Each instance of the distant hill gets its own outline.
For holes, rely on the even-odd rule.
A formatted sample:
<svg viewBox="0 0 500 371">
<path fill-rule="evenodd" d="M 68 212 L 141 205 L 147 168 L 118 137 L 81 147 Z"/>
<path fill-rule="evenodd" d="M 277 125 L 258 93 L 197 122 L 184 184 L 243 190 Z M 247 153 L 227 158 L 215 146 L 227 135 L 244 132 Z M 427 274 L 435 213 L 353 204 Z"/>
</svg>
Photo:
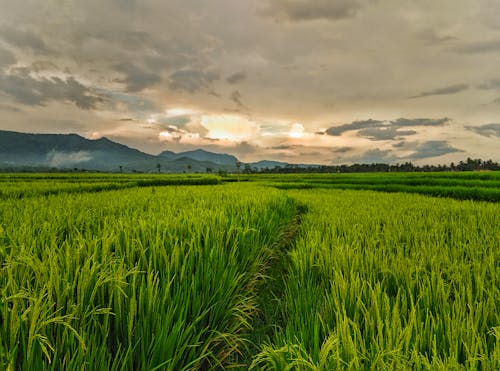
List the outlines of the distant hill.
<svg viewBox="0 0 500 371">
<path fill-rule="evenodd" d="M 232 172 L 236 171 L 237 157 L 224 153 L 215 153 L 200 149 L 177 153 L 170 151 L 165 151 L 156 156 L 142 152 L 136 149 L 112 141 L 105 137 L 95 140 L 88 139 L 76 134 L 34 134 L 0 130 L 0 169 L 27 169 L 31 170 L 42 169 L 73 169 L 115 172 L 122 170 L 126 172 L 157 172 L 159 164 L 161 172 L 179 173 L 184 172 L 206 172 L 208 168 L 215 172 L 222 170 Z M 264 160 L 248 164 L 253 168 L 262 169 L 266 168 L 285 167 L 289 164 L 284 162 Z"/>
<path fill-rule="evenodd" d="M 13 166 L 36 166 L 60 168 L 72 168 L 76 167 L 91 170 L 116 171 L 119 166 L 143 166 L 148 163 L 155 164 L 156 157 L 114 142 L 106 138 L 91 141 L 76 134 L 30 134 L 4 131 L 0 131 L 0 154 L 1 162 Z"/>
<path fill-rule="evenodd" d="M 173 160 L 176 159 L 185 158 L 205 162 L 210 162 L 217 165 L 224 165 L 234 167 L 238 160 L 235 156 L 227 154 L 223 154 L 206 151 L 202 149 L 195 149 L 197 150 L 183 152 L 179 153 L 175 153 L 170 151 L 165 151 L 159 154 L 159 157 Z"/>
<path fill-rule="evenodd" d="M 205 151 L 192 151 L 193 157 L 197 156 L 199 160 L 171 152 L 175 156 L 168 156 L 168 152 L 164 152 L 163 156 L 151 155 L 104 138 L 94 140 L 90 140 L 76 134 L 31 134 L 0 130 L 0 166 L 4 168 L 44 168 L 94 170 L 101 171 L 119 171 L 121 166 L 124 171 L 157 172 L 159 163 L 162 172 L 205 172 L 208 167 L 216 171 L 221 168 L 227 171 L 233 171 L 235 167 L 235 160 L 221 163 L 212 162 L 203 158 L 202 152 L 206 152 L 206 158 L 224 158 L 229 155 L 212 154 Z"/>
<path fill-rule="evenodd" d="M 289 164 L 285 162 L 273 161 L 265 160 L 261 160 L 261 161 L 250 163 L 251 168 L 263 169 L 267 168 L 272 169 L 276 167 L 277 166 L 284 167 L 288 165 Z"/>
</svg>

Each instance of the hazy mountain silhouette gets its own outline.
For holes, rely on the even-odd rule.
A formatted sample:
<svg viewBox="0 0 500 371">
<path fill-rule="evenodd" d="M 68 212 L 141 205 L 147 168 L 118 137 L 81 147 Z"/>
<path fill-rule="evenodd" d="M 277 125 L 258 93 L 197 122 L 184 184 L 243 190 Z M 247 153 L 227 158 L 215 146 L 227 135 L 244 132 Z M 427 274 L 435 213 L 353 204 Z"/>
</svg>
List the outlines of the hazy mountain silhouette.
<svg viewBox="0 0 500 371">
<path fill-rule="evenodd" d="M 205 172 L 209 167 L 214 172 L 220 170 L 235 171 L 237 159 L 234 155 L 209 152 L 202 149 L 177 153 L 166 151 L 157 156 L 145 153 L 122 144 L 117 143 L 105 138 L 94 140 L 87 139 L 77 134 L 32 134 L 0 130 L 0 168 L 44 168 L 94 170 L 119 172 L 121 167 L 124 172 L 138 171 L 143 172 L 157 172 L 159 163 L 162 172 Z M 249 164 L 253 168 L 261 168 L 288 165 L 285 163 L 265 160 Z"/>
<path fill-rule="evenodd" d="M 165 151 L 159 154 L 159 158 L 160 157 L 173 160 L 183 158 L 187 158 L 198 161 L 210 162 L 219 165 L 235 166 L 236 161 L 239 161 L 235 156 L 227 154 L 223 154 L 206 151 L 202 149 L 195 149 L 197 150 L 183 152 L 179 153 L 175 153 L 170 151 Z"/>
<path fill-rule="evenodd" d="M 289 164 L 285 162 L 275 161 L 266 160 L 262 160 L 260 161 L 249 164 L 253 167 L 252 168 L 254 167 L 258 169 L 269 168 L 273 168 L 277 166 L 284 167 Z"/>
</svg>

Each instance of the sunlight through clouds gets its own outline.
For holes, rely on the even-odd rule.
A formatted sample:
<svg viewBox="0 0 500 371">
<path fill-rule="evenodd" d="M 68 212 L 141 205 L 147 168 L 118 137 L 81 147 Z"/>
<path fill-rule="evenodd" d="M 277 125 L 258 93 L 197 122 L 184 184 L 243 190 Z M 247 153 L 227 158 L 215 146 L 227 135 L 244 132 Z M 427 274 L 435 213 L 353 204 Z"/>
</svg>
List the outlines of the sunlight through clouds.
<svg viewBox="0 0 500 371">
<path fill-rule="evenodd" d="M 201 125 L 208 130 L 206 137 L 212 139 L 219 139 L 239 141 L 250 138 L 257 133 L 258 127 L 257 123 L 244 117 L 235 115 L 203 115 L 201 119 Z"/>
<path fill-rule="evenodd" d="M 294 123 L 291 128 L 289 134 L 288 134 L 290 138 L 301 138 L 304 136 L 304 132 L 305 130 L 303 125 L 299 123 Z"/>
<path fill-rule="evenodd" d="M 500 111 L 499 79 L 498 0 L 445 0 L 431 3 L 358 0 L 308 0 L 204 1 L 166 0 L 59 1 L 8 0 L 2 2 L 0 16 L 0 130 L 20 130 L 32 133 L 75 133 L 88 137 L 98 133 L 151 154 L 167 150 L 186 150 L 195 147 L 217 151 L 234 147 L 250 160 L 288 160 L 293 154 L 301 163 L 306 159 L 327 164 L 332 162 L 332 148 L 349 148 L 359 156 L 368 151 L 388 151 L 394 156 L 404 156 L 416 146 L 428 142 L 436 146 L 432 154 L 443 148 L 456 148 L 462 150 L 448 153 L 450 160 L 458 161 L 468 156 L 499 159 L 498 140 L 496 136 L 479 134 L 499 123 Z M 450 118 L 449 124 L 435 127 L 389 124 L 395 120 L 414 122 L 421 118 L 432 119 Z M 351 161 L 345 152 L 335 153 L 335 161 Z M 438 164 L 445 157 L 435 156 L 424 161 Z M 370 123 L 358 128 L 360 122 Z"/>
</svg>

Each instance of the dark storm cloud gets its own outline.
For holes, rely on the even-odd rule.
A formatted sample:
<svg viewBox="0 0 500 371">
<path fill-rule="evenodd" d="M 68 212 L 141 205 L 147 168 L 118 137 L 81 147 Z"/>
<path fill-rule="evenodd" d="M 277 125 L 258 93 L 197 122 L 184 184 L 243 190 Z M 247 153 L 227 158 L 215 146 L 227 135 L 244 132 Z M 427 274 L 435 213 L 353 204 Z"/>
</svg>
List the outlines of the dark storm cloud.
<svg viewBox="0 0 500 371">
<path fill-rule="evenodd" d="M 463 152 L 462 150 L 452 147 L 447 141 L 439 140 L 432 140 L 417 145 L 415 151 L 406 158 L 416 160 L 430 158 L 452 153 Z"/>
<path fill-rule="evenodd" d="M 419 98 L 438 95 L 443 95 L 456 94 L 466 90 L 470 87 L 468 84 L 457 84 L 453 85 L 428 91 L 420 93 L 420 94 L 410 97 L 411 98 Z"/>
<path fill-rule="evenodd" d="M 118 72 L 122 73 L 126 76 L 125 79 L 119 80 L 119 82 L 124 83 L 128 92 L 139 92 L 148 87 L 155 85 L 161 81 L 161 76 L 147 71 L 130 62 L 124 62 L 115 66 L 115 68 Z"/>
<path fill-rule="evenodd" d="M 332 148 L 332 152 L 337 154 L 338 153 L 345 153 L 350 151 L 353 150 L 353 147 L 345 146 L 346 147 L 342 147 Z"/>
<path fill-rule="evenodd" d="M 467 129 L 472 131 L 480 135 L 487 137 L 495 137 L 500 138 L 500 123 L 489 123 L 491 124 L 487 124 L 478 126 L 466 126 Z"/>
<path fill-rule="evenodd" d="M 404 128 L 410 127 L 433 126 L 441 126 L 446 124 L 450 120 L 447 118 L 436 119 L 420 118 L 412 119 L 402 118 L 391 121 L 385 121 L 369 119 L 370 120 L 356 121 L 351 123 L 329 128 L 324 133 L 331 136 L 339 136 L 348 131 L 358 131 L 358 135 L 373 140 L 393 140 L 405 136 L 417 134 L 417 131 L 413 130 L 401 130 Z"/>
<path fill-rule="evenodd" d="M 269 147 L 269 149 L 278 150 L 288 150 L 297 148 L 297 145 L 287 145 L 283 144 L 281 145 Z"/>
<path fill-rule="evenodd" d="M 23 49 L 27 48 L 31 50 L 37 54 L 52 54 L 53 52 L 46 44 L 43 40 L 32 31 L 20 29 L 10 26 L 4 25 L 0 27 L 0 39 L 2 39 L 13 46 Z"/>
<path fill-rule="evenodd" d="M 363 129 L 358 132 L 358 135 L 365 137 L 372 140 L 393 140 L 401 137 L 418 134 L 415 130 L 400 130 L 396 127 L 375 127 Z"/>
<path fill-rule="evenodd" d="M 87 110 L 96 108 L 97 104 L 103 101 L 102 97 L 97 95 L 72 77 L 65 80 L 57 77 L 36 79 L 30 76 L 28 71 L 24 70 L 20 70 L 17 74 L 4 75 L 0 75 L 0 91 L 10 96 L 18 102 L 27 105 L 44 105 L 50 101 L 55 101 L 70 102 L 74 104 L 79 108 Z"/>
<path fill-rule="evenodd" d="M 246 74 L 243 72 L 237 72 L 233 74 L 232 74 L 226 78 L 226 81 L 230 84 L 236 84 L 246 79 Z"/>
<path fill-rule="evenodd" d="M 384 121 L 375 120 L 371 119 L 367 119 L 369 120 L 355 121 L 351 123 L 329 128 L 324 132 L 328 135 L 335 136 L 339 136 L 345 132 L 349 131 L 358 130 L 371 127 L 380 127 L 384 125 Z"/>
<path fill-rule="evenodd" d="M 16 59 L 14 55 L 8 50 L 1 47 L 0 48 L 0 69 L 4 67 L 8 67 L 9 66 L 16 63 Z"/>
<path fill-rule="evenodd" d="M 234 90 L 230 95 L 230 99 L 240 108 L 245 109 L 247 108 L 242 101 L 242 97 L 241 93 L 237 90 Z"/>
<path fill-rule="evenodd" d="M 402 141 L 395 143 L 392 144 L 392 147 L 395 148 L 404 148 L 407 144 L 407 142 L 403 140 Z"/>
<path fill-rule="evenodd" d="M 408 119 L 406 118 L 400 118 L 392 122 L 397 126 L 402 127 L 425 126 L 441 126 L 447 124 L 451 120 L 448 118 L 433 119 L 425 118 Z"/>
<path fill-rule="evenodd" d="M 187 133 L 185 130 L 180 129 L 174 125 L 164 126 L 164 130 L 172 134 L 177 134 L 181 135 Z"/>
<path fill-rule="evenodd" d="M 398 157 L 393 154 L 391 150 L 380 150 L 379 148 L 375 148 L 367 151 L 357 156 L 346 158 L 347 161 L 355 163 L 362 163 L 366 164 L 371 163 L 393 163 L 397 161 Z"/>
<path fill-rule="evenodd" d="M 215 72 L 211 71 L 204 71 L 193 69 L 185 69 L 174 72 L 170 75 L 169 80 L 169 84 L 172 89 L 184 91 L 190 93 L 194 93 L 199 91 L 203 89 L 211 91 L 211 83 L 219 79 L 219 74 Z"/>
<path fill-rule="evenodd" d="M 190 123 L 192 121 L 191 120 L 190 116 L 184 115 L 183 116 L 179 116 L 163 118 L 162 118 L 157 121 L 161 124 L 171 125 L 175 125 L 177 127 L 182 127 Z"/>
<path fill-rule="evenodd" d="M 238 155 L 244 155 L 257 152 L 257 151 L 261 149 L 257 146 L 252 144 L 247 141 L 242 141 L 241 143 L 237 144 L 235 149 Z"/>
<path fill-rule="evenodd" d="M 349 162 L 366 163 L 393 163 L 410 160 L 410 161 L 427 159 L 452 153 L 463 152 L 462 150 L 452 147 L 447 141 L 439 140 L 433 140 L 420 143 L 418 142 L 408 142 L 402 141 L 392 146 L 399 149 L 404 149 L 412 151 L 411 155 L 403 156 L 399 156 L 390 149 L 384 150 L 378 149 L 380 148 L 371 149 L 359 155 L 341 159 Z"/>
<path fill-rule="evenodd" d="M 314 1 L 306 0 L 266 0 L 264 7 L 260 10 L 263 15 L 278 19 L 282 19 L 293 22 L 302 21 L 308 21 L 321 19 L 334 21 L 347 18 L 351 18 L 355 16 L 361 7 L 360 1 L 354 0 L 318 0 Z"/>
<path fill-rule="evenodd" d="M 490 40 L 488 41 L 480 41 L 462 44 L 457 46 L 451 50 L 458 53 L 469 54 L 475 54 L 495 52 L 500 52 L 500 40 Z"/>
</svg>

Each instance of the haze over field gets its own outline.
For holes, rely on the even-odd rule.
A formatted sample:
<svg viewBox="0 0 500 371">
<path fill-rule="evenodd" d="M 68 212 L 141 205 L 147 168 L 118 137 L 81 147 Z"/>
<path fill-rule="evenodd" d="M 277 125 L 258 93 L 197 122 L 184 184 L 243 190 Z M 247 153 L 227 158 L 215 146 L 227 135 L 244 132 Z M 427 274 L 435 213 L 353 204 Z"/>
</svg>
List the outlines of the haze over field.
<svg viewBox="0 0 500 371">
<path fill-rule="evenodd" d="M 0 130 L 40 133 L 76 133 L 91 139 L 105 137 L 152 154 L 168 150 L 176 152 L 202 148 L 210 151 L 233 154 L 246 163 L 267 159 L 298 163 L 319 163 L 386 162 L 447 163 L 468 157 L 499 160 L 500 112 L 500 2 L 496 0 L 452 0 L 403 2 L 392 0 L 214 0 L 105 0 L 2 0 L 0 16 Z"/>
</svg>

